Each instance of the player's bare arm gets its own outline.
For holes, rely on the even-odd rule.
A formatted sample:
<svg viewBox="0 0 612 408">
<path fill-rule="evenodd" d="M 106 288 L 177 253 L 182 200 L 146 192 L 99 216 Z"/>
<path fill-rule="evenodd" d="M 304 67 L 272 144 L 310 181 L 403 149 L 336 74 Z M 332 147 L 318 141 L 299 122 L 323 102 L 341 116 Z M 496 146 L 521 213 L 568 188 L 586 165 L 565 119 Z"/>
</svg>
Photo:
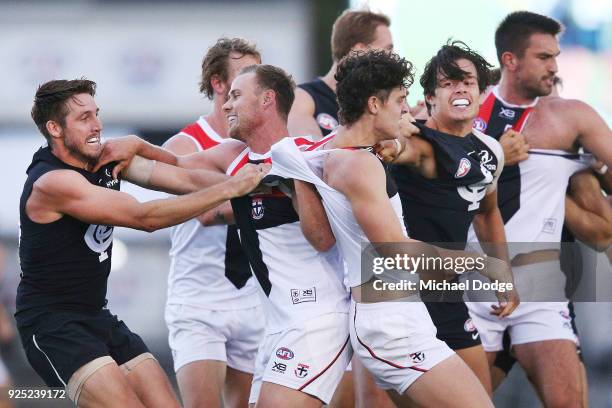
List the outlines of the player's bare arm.
<svg viewBox="0 0 612 408">
<path fill-rule="evenodd" d="M 40 223 L 49 223 L 59 219 L 65 214 L 89 223 L 96 224 L 122 226 L 148 231 L 152 231 L 181 223 L 196 216 L 228 199 L 245 194 L 253 189 L 267 172 L 270 166 L 249 166 L 227 181 L 204 190 L 183 196 L 141 203 L 131 196 L 125 193 L 93 185 L 78 173 L 70 170 L 56 170 L 43 175 L 35 184 L 31 195 L 26 205 L 27 214 L 34 221 Z"/>
<path fill-rule="evenodd" d="M 294 186 L 295 190 L 294 199 L 294 206 L 299 215 L 301 228 L 304 235 L 311 245 L 319 251 L 324 252 L 332 248 L 336 242 L 333 233 L 320 197 L 313 184 L 294 179 Z"/>
<path fill-rule="evenodd" d="M 115 161 L 119 163 L 113 170 L 113 177 L 117 177 L 120 172 L 129 165 L 134 156 L 138 155 L 150 160 L 186 168 L 205 169 L 225 172 L 231 161 L 245 146 L 242 142 L 232 140 L 201 152 L 181 156 L 161 147 L 155 146 L 136 136 L 125 137 L 112 139 L 106 142 L 102 153 L 94 170 L 95 171 L 104 165 Z"/>
<path fill-rule="evenodd" d="M 226 202 L 217 207 L 209 210 L 197 217 L 201 224 L 205 226 L 220 225 L 228 225 L 234 223 L 233 211 L 229 202 Z M 163 146 L 166 149 L 177 155 L 182 156 L 197 153 L 199 150 L 198 146 L 192 137 L 190 137 L 184 134 L 177 134 L 166 141 Z"/>
<path fill-rule="evenodd" d="M 573 122 L 577 127 L 578 143 L 592 153 L 601 161 L 609 167 L 612 167 L 612 131 L 599 114 L 590 106 L 583 102 L 575 100 L 566 100 L 564 105 L 567 105 L 567 113 L 572 115 Z"/>
<path fill-rule="evenodd" d="M 322 136 L 321 131 L 315 119 L 314 118 L 315 106 L 313 99 L 307 92 L 300 88 L 296 88 L 295 93 L 295 99 L 292 105 L 288 118 L 288 128 L 291 136 L 311 136 L 316 139 L 320 139 Z"/>
<path fill-rule="evenodd" d="M 222 225 L 231 225 L 235 224 L 235 220 L 233 210 L 230 201 L 228 201 L 212 209 L 207 211 L 203 214 L 198 217 L 199 221 L 205 226 Z"/>
<path fill-rule="evenodd" d="M 390 163 L 408 166 L 416 170 L 424 177 L 432 179 L 437 177 L 436 163 L 433 148 L 431 144 L 417 135 L 414 135 L 410 137 L 402 137 L 404 147 L 397 156 L 396 158 L 390 161 Z"/>
<path fill-rule="evenodd" d="M 172 194 L 188 194 L 225 181 L 230 177 L 218 171 L 193 169 L 186 169 L 146 159 L 136 155 L 131 161 L 129 166 L 122 171 L 123 178 L 126 180 L 145 188 L 166 192 Z"/>
<path fill-rule="evenodd" d="M 570 230 L 578 239 L 596 250 L 601 251 L 609 247 L 612 242 L 612 209 L 604 196 L 601 192 L 600 185 L 594 175 L 589 171 L 584 171 L 573 176 L 570 180 L 570 189 L 569 193 L 566 197 L 566 203 L 565 222 Z"/>
<path fill-rule="evenodd" d="M 606 165 L 599 161 L 596 161 L 591 167 L 594 172 L 595 177 L 597 178 L 600 183 L 602 190 L 608 195 L 612 194 L 612 170 Z"/>
</svg>

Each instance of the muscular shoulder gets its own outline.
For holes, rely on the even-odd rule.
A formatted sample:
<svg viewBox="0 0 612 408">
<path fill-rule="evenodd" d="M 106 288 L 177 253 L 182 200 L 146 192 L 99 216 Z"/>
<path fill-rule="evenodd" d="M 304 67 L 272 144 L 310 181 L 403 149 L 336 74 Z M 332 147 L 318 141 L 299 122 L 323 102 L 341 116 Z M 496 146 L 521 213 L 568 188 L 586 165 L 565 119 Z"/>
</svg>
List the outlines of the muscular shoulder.
<svg viewBox="0 0 612 408">
<path fill-rule="evenodd" d="M 41 176 L 33 185 L 33 191 L 44 194 L 45 196 L 52 197 L 61 197 L 68 198 L 75 193 L 78 189 L 84 185 L 90 184 L 83 176 L 74 170 L 63 169 L 50 171 Z"/>
<path fill-rule="evenodd" d="M 568 119 L 579 118 L 587 118 L 592 115 L 597 115 L 596 111 L 588 104 L 580 100 L 574 99 L 570 99 L 554 96 L 550 96 L 548 97 L 542 98 L 540 108 L 548 113 L 554 114 L 556 117 Z"/>
<path fill-rule="evenodd" d="M 329 185 L 346 194 L 353 189 L 357 189 L 376 183 L 381 183 L 385 186 L 385 176 L 384 169 L 379 160 L 371 153 L 364 151 L 359 151 L 348 150 L 331 153 L 326 164 L 326 171 Z"/>
</svg>

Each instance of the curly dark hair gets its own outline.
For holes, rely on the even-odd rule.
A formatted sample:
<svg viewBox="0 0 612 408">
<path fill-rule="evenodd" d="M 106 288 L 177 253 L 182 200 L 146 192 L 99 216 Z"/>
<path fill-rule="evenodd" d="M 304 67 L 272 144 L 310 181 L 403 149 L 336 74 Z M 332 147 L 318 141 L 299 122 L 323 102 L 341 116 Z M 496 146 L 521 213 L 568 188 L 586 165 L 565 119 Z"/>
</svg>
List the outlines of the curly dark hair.
<svg viewBox="0 0 612 408">
<path fill-rule="evenodd" d="M 95 97 L 96 87 L 96 83 L 85 78 L 70 80 L 53 80 L 45 83 L 39 86 L 36 92 L 33 106 L 31 110 L 31 116 L 38 128 L 51 147 L 51 136 L 46 127 L 47 121 L 54 121 L 63 126 L 65 125 L 65 119 L 69 112 L 67 102 L 77 94 L 88 94 Z"/>
<path fill-rule="evenodd" d="M 445 78 L 452 80 L 463 80 L 468 73 L 457 66 L 457 60 L 464 59 L 471 61 L 475 66 L 477 74 L 477 81 L 480 92 L 482 93 L 490 83 L 490 78 L 492 65 L 487 62 L 484 58 L 474 51 L 469 48 L 466 44 L 460 41 L 453 41 L 449 40 L 446 45 L 443 45 L 436 55 L 429 60 L 426 65 L 420 81 L 425 96 L 433 96 L 438 85 L 438 74 L 440 74 Z M 428 113 L 432 107 L 426 102 Z"/>
<path fill-rule="evenodd" d="M 337 96 L 339 107 L 338 116 L 342 125 L 350 125 L 358 120 L 363 114 L 366 109 L 368 98 L 375 95 L 385 102 L 392 90 L 398 87 L 410 88 L 414 79 L 413 64 L 396 54 L 383 50 L 374 50 L 372 51 L 355 51 L 350 53 L 339 62 L 335 76 L 337 82 Z"/>
</svg>

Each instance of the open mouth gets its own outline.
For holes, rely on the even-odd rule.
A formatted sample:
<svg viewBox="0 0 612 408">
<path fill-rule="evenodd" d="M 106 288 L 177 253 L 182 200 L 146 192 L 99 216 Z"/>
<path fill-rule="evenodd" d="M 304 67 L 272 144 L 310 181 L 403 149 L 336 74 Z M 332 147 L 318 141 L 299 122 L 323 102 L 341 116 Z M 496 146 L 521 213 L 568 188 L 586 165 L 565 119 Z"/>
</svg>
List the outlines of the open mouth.
<svg viewBox="0 0 612 408">
<path fill-rule="evenodd" d="M 229 115 L 227 118 L 228 124 L 231 125 L 235 123 L 237 119 L 238 118 L 234 115 Z"/>
<path fill-rule="evenodd" d="M 470 104 L 469 100 L 464 98 L 459 98 L 461 99 L 456 99 L 452 101 L 452 106 L 456 107 L 460 107 L 465 108 L 463 107 L 468 107 Z"/>
<path fill-rule="evenodd" d="M 91 145 L 96 144 L 100 144 L 100 137 L 96 137 L 98 136 L 94 137 L 91 137 L 86 140 L 86 143 Z"/>
</svg>

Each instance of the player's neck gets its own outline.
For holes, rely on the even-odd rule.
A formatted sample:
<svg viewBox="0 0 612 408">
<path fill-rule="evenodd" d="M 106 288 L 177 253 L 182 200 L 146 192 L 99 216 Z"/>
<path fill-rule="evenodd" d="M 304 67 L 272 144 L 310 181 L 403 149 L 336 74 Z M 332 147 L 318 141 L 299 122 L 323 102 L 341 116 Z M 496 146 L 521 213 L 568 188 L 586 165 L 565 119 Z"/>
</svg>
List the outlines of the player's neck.
<svg viewBox="0 0 612 408">
<path fill-rule="evenodd" d="M 285 137 L 289 137 L 289 133 L 286 122 L 279 118 L 271 120 L 265 121 L 262 125 L 252 131 L 247 142 L 248 146 L 252 152 L 262 154 L 266 153 L 270 150 L 271 146 Z"/>
<path fill-rule="evenodd" d="M 536 99 L 526 94 L 523 90 L 523 88 L 517 78 L 502 74 L 500 82 L 497 89 L 499 96 L 506 102 L 510 104 L 520 106 L 532 104 Z"/>
<path fill-rule="evenodd" d="M 344 126 L 340 126 L 337 131 L 337 135 L 332 139 L 330 147 L 339 148 L 372 146 L 377 143 L 380 139 L 376 137 L 376 135 L 372 128 L 371 124 L 367 123 L 363 120 L 359 120 L 348 127 Z"/>
<path fill-rule="evenodd" d="M 223 103 L 221 99 L 216 97 L 213 103 L 213 109 L 211 113 L 204 118 L 212 128 L 217 134 L 223 138 L 227 138 L 229 133 L 228 124 L 227 119 L 222 109 Z"/>
<path fill-rule="evenodd" d="M 324 75 L 321 79 L 329 88 L 333 90 L 334 94 L 336 91 L 337 82 L 334 77 L 336 73 L 336 69 L 337 65 L 338 64 L 334 63 L 326 75 Z"/>
<path fill-rule="evenodd" d="M 70 151 L 63 146 L 60 146 L 58 142 L 50 149 L 52 154 L 56 156 L 59 160 L 68 165 L 88 171 L 92 170 L 95 164 L 90 161 L 72 154 Z"/>
<path fill-rule="evenodd" d="M 434 129 L 447 134 L 459 137 L 464 137 L 471 133 L 472 129 L 472 120 L 466 121 L 445 121 L 435 116 L 430 116 L 424 124 L 428 127 Z"/>
</svg>

